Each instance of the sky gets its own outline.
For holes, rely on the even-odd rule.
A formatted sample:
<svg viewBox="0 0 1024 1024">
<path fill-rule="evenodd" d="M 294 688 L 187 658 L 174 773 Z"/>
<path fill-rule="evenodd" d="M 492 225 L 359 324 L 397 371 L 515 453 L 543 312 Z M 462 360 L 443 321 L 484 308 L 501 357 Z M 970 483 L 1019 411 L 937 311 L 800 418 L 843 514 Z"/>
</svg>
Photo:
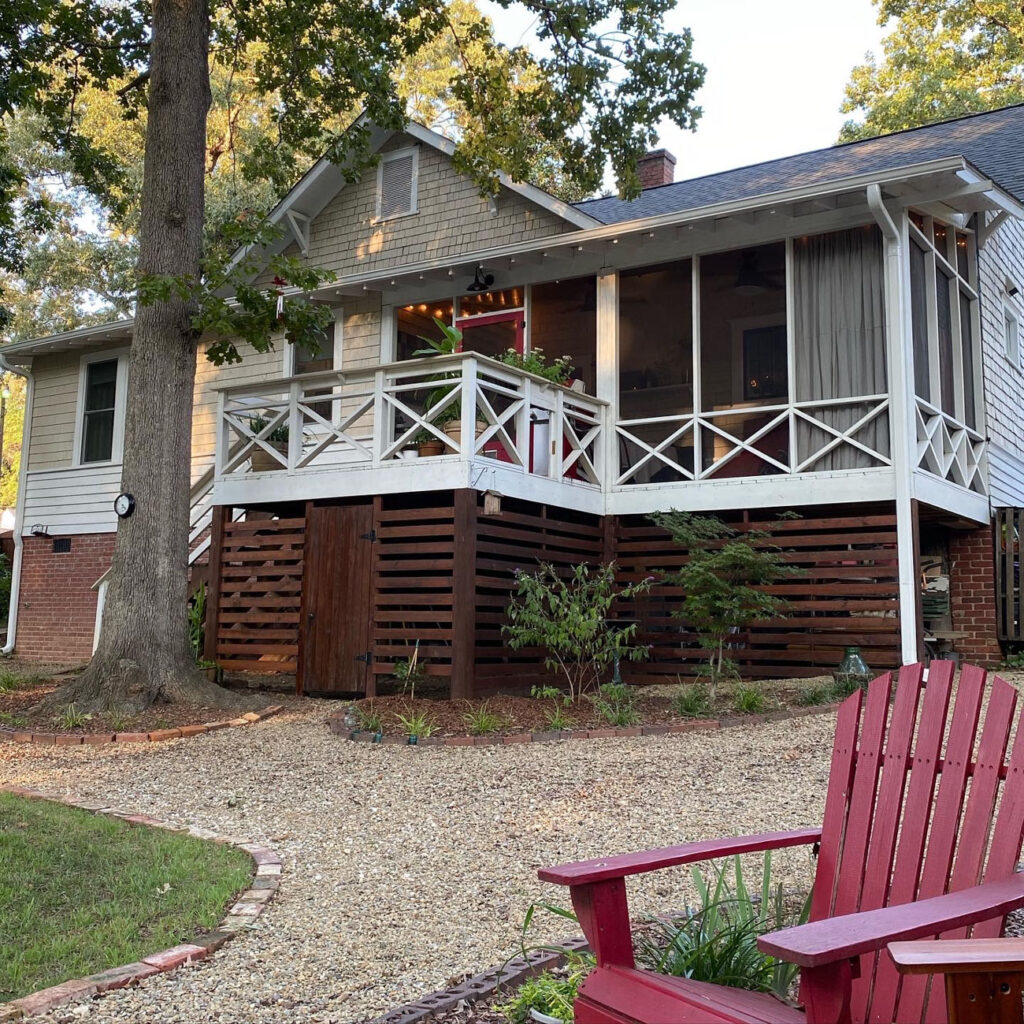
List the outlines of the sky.
<svg viewBox="0 0 1024 1024">
<path fill-rule="evenodd" d="M 707 66 L 705 85 L 696 98 L 704 110 L 695 134 L 665 125 L 659 143 L 677 157 L 676 180 L 681 180 L 834 144 L 845 117 L 838 112 L 850 71 L 870 49 L 878 53 L 883 32 L 877 23 L 877 11 L 869 0 L 681 0 L 667 21 L 669 29 L 692 28 L 695 58 Z M 529 41 L 530 21 L 519 12 L 506 11 L 485 0 L 479 6 L 495 20 L 496 34 L 505 42 Z"/>
</svg>

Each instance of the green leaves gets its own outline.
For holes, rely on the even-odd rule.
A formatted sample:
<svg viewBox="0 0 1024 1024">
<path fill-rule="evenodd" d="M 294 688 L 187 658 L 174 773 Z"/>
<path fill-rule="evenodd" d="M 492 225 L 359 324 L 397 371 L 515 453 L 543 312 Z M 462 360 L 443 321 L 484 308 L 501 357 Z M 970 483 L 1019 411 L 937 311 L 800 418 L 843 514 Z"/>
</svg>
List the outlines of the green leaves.
<svg viewBox="0 0 1024 1024">
<path fill-rule="evenodd" d="M 712 699 L 719 678 L 735 670 L 724 654 L 729 637 L 754 622 L 784 613 L 786 602 L 768 592 L 765 588 L 797 571 L 787 563 L 766 532 L 757 530 L 739 531 L 715 517 L 699 516 L 684 511 L 673 510 L 652 515 L 651 520 L 666 530 L 686 552 L 685 562 L 677 571 L 663 574 L 664 581 L 684 591 L 681 607 L 672 613 L 698 634 L 698 642 L 708 652 Z"/>
<path fill-rule="evenodd" d="M 839 141 L 850 141 L 1024 101 L 1024 8 L 1015 0 L 875 0 L 881 25 L 893 19 L 893 29 L 883 40 L 881 61 L 870 53 L 865 62 L 852 70 L 841 111 L 856 115 L 844 124 Z"/>
<path fill-rule="evenodd" d="M 542 562 L 535 573 L 516 572 L 516 591 L 507 608 L 508 623 L 502 630 L 511 648 L 540 647 L 545 653 L 545 667 L 564 676 L 572 700 L 577 700 L 586 690 L 599 685 L 602 676 L 617 658 L 640 662 L 649 656 L 648 646 L 634 643 L 638 625 L 636 621 L 618 625 L 611 611 L 617 601 L 629 599 L 650 589 L 653 577 L 619 588 L 615 581 L 615 562 L 592 567 L 586 562 L 564 570 Z"/>
</svg>

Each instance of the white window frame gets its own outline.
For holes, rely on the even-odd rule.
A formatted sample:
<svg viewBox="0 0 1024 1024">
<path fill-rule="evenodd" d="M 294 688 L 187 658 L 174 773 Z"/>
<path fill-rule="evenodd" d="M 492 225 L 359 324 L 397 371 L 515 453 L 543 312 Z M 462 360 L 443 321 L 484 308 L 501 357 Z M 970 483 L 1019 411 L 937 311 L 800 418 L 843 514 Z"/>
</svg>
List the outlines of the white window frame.
<svg viewBox="0 0 1024 1024">
<path fill-rule="evenodd" d="M 374 223 L 382 223 L 418 214 L 418 192 L 419 146 L 409 146 L 381 155 L 377 169 Z M 412 166 L 410 196 L 411 209 L 384 217 L 381 212 L 384 164 L 408 157 L 412 156 Z"/>
<path fill-rule="evenodd" d="M 1019 319 L 1016 310 L 1007 303 L 1003 308 L 1003 325 L 1005 356 L 1010 363 L 1018 369 L 1022 369 L 1022 343 Z M 1013 334 L 1011 340 L 1011 329 Z"/>
<path fill-rule="evenodd" d="M 332 311 L 334 318 L 333 325 L 329 325 L 325 332 L 332 336 L 333 343 L 332 370 L 342 370 L 343 360 L 343 308 L 335 307 Z M 295 344 L 285 341 L 282 335 L 283 363 L 283 376 L 296 376 L 297 349 Z"/>
<path fill-rule="evenodd" d="M 124 431 L 129 348 L 121 348 L 113 350 L 103 350 L 85 354 L 80 358 L 72 458 L 72 466 L 78 468 L 89 468 L 121 464 L 123 460 Z M 86 462 L 82 460 L 82 446 L 84 438 L 84 421 L 87 375 L 89 364 L 110 361 L 117 359 L 115 387 L 114 426 L 110 460 Z"/>
</svg>

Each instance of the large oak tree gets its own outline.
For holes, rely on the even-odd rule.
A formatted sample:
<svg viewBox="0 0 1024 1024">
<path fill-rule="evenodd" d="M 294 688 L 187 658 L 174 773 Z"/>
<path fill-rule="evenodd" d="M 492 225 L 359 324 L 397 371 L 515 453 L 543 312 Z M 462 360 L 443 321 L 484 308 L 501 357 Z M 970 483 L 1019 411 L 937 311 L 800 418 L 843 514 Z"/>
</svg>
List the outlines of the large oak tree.
<svg viewBox="0 0 1024 1024">
<path fill-rule="evenodd" d="M 882 43 L 881 61 L 869 54 L 865 62 L 852 70 L 841 111 L 854 115 L 842 128 L 840 141 L 852 141 L 1024 101 L 1024 9 L 1019 0 L 873 0 L 879 11 L 879 24 L 891 28 Z"/>
<path fill-rule="evenodd" d="M 61 696 L 91 707 L 140 707 L 157 700 L 229 701 L 231 696 L 206 681 L 193 667 L 185 631 L 187 534 L 192 404 L 198 338 L 212 332 L 223 339 L 211 347 L 217 359 L 238 359 L 234 337 L 265 348 L 276 320 L 273 298 L 225 276 L 225 253 L 265 230 L 254 218 L 231 221 L 213 240 L 203 236 L 211 50 L 245 71 L 258 95 L 274 97 L 274 129 L 250 149 L 243 171 L 249 179 L 273 181 L 297 154 L 326 155 L 357 170 L 367 163 L 368 132 L 358 124 L 338 132 L 338 113 L 361 108 L 374 123 L 400 130 L 407 114 L 397 72 L 408 59 L 447 34 L 462 59 L 449 91 L 463 113 L 454 164 L 486 190 L 495 188 L 497 169 L 524 180 L 535 165 L 539 144 L 556 153 L 560 172 L 587 190 L 598 187 L 609 165 L 625 195 L 639 189 L 634 165 L 664 117 L 691 128 L 697 112 L 691 103 L 704 69 L 692 60 L 690 34 L 666 32 L 662 24 L 674 0 L 521 0 L 535 19 L 537 53 L 499 45 L 481 25 L 459 24 L 439 0 L 231 0 L 210 5 L 204 0 L 9 0 L 0 11 L 0 121 L 29 112 L 40 119 L 42 135 L 94 195 L 130 201 L 119 161 L 81 129 L 90 90 L 117 97 L 121 118 L 132 121 L 145 109 L 144 157 L 139 206 L 135 325 L 129 370 L 122 486 L 136 496 L 136 513 L 119 524 L 99 646 L 86 672 Z M 18 205 L 19 173 L 1 137 L 0 230 L 27 213 L 45 222 L 46 211 Z M 323 311 L 294 299 L 284 308 L 289 340 L 302 345 L 319 328 Z M 325 275 L 283 256 L 277 271 L 300 289 L 313 288 Z M 16 233 L 8 229 L 0 258 L 15 266 L 19 257 Z M 233 305 L 219 297 L 233 290 Z"/>
</svg>

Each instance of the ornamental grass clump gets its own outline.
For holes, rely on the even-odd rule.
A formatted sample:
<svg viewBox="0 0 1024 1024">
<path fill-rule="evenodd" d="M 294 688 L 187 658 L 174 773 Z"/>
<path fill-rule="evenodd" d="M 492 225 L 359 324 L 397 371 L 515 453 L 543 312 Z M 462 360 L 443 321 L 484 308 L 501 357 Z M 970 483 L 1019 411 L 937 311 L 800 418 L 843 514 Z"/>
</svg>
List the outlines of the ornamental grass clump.
<svg viewBox="0 0 1024 1024">
<path fill-rule="evenodd" d="M 489 735 L 500 731 L 509 724 L 505 717 L 492 711 L 486 701 L 477 707 L 471 707 L 463 717 L 470 735 L 475 736 Z"/>
<path fill-rule="evenodd" d="M 516 592 L 507 607 L 508 623 L 502 629 L 512 650 L 537 646 L 543 650 L 545 667 L 564 678 L 571 703 L 576 703 L 585 693 L 598 687 L 616 660 L 642 661 L 649 657 L 649 646 L 636 643 L 637 621 L 617 623 L 611 616 L 616 603 L 647 592 L 653 582 L 653 577 L 620 587 L 615 584 L 615 563 L 604 563 L 593 567 L 586 562 L 562 571 L 547 563 L 541 563 L 535 572 L 516 571 Z"/>
<path fill-rule="evenodd" d="M 668 975 L 749 990 L 769 992 L 787 1002 L 799 968 L 761 952 L 757 946 L 758 936 L 808 921 L 811 894 L 802 899 L 788 897 L 781 883 L 773 883 L 771 852 L 764 855 L 759 892 L 751 893 L 746 884 L 739 856 L 713 868 L 713 875 L 707 879 L 696 865 L 690 871 L 701 903 L 696 908 L 687 907 L 682 915 L 651 920 L 635 942 L 638 965 Z"/>
</svg>

